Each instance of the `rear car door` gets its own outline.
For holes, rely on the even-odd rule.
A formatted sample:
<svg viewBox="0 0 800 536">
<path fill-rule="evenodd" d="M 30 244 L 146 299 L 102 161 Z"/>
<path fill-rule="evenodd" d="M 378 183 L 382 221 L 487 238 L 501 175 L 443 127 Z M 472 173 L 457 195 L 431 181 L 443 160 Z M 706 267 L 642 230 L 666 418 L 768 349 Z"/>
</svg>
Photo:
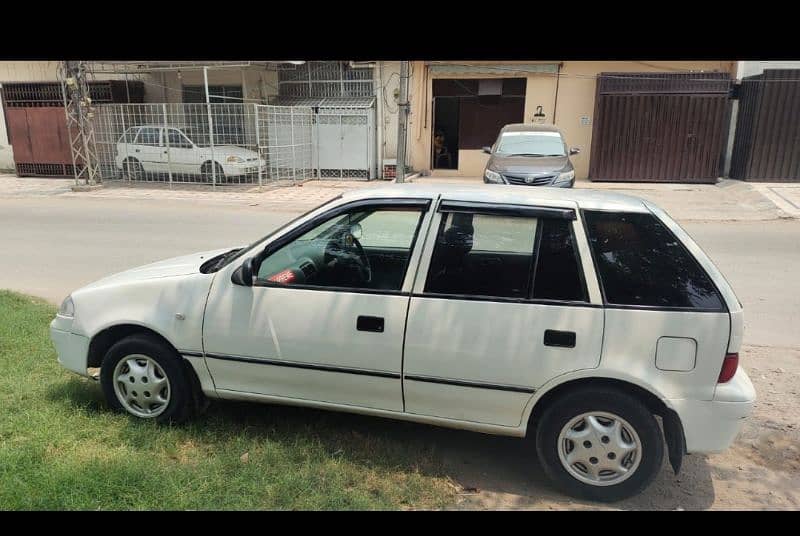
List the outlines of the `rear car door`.
<svg viewBox="0 0 800 536">
<path fill-rule="evenodd" d="M 595 287 L 591 301 L 584 276 L 588 253 L 581 254 L 577 235 L 583 236 L 582 229 L 575 225 L 576 208 L 534 207 L 445 200 L 441 201 L 431 227 L 433 238 L 428 240 L 409 308 L 404 357 L 404 392 L 407 412 L 459 420 L 515 427 L 520 425 L 524 409 L 536 389 L 553 377 L 573 370 L 595 367 L 599 364 L 604 314 Z"/>
</svg>

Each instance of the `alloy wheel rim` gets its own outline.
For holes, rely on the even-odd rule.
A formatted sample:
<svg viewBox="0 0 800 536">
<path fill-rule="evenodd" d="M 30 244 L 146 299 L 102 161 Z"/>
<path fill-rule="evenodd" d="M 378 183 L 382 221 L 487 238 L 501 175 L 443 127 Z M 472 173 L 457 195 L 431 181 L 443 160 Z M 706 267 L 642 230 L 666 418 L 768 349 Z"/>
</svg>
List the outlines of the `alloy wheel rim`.
<svg viewBox="0 0 800 536">
<path fill-rule="evenodd" d="M 592 411 L 584 413 L 573 418 L 563 427 L 558 437 L 558 453 L 560 461 L 569 474 L 580 481 L 595 486 L 609 486 L 619 484 L 632 476 L 640 465 L 642 454 L 642 443 L 636 431 L 628 422 L 617 415 L 607 412 Z"/>
<path fill-rule="evenodd" d="M 153 358 L 140 354 L 133 354 L 123 357 L 117 364 L 113 373 L 114 390 L 118 400 L 126 411 L 136 416 L 144 418 L 154 418 L 164 412 L 169 405 L 171 394 L 170 382 L 162 367 Z"/>
</svg>

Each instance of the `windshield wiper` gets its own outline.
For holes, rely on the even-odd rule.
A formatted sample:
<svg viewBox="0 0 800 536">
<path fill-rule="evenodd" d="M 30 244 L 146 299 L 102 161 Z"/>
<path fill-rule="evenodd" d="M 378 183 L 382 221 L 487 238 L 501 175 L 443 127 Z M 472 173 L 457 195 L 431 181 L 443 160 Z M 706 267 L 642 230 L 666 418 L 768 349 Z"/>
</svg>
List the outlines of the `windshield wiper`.
<svg viewBox="0 0 800 536">
<path fill-rule="evenodd" d="M 537 157 L 548 156 L 546 155 L 535 153 L 512 153 L 505 156 L 520 156 Z"/>
</svg>

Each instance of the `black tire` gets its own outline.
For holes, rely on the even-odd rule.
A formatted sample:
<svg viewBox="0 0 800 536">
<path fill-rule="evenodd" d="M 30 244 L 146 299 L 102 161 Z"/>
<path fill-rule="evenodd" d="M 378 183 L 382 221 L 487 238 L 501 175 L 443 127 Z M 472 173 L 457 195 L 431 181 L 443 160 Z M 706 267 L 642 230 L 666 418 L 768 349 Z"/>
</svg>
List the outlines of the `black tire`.
<svg viewBox="0 0 800 536">
<path fill-rule="evenodd" d="M 224 171 L 222 167 L 218 162 L 214 162 L 213 164 L 216 170 L 215 174 L 213 174 L 212 171 L 212 162 L 205 162 L 201 167 L 201 173 L 204 181 L 208 182 L 212 182 L 212 181 L 216 175 L 216 182 L 221 182 L 225 177 Z"/>
<path fill-rule="evenodd" d="M 127 178 L 131 180 L 143 180 L 145 177 L 145 173 L 144 169 L 142 165 L 137 159 L 133 158 L 127 158 L 123 163 L 123 175 Z"/>
<path fill-rule="evenodd" d="M 104 357 L 102 363 L 100 377 L 102 389 L 108 404 L 113 409 L 144 420 L 155 418 L 158 423 L 181 423 L 191 418 L 197 405 L 197 394 L 191 377 L 181 358 L 172 348 L 162 341 L 146 334 L 135 334 L 124 338 L 112 345 Z M 154 360 L 161 368 L 169 381 L 169 401 L 162 413 L 154 417 L 143 417 L 128 411 L 117 397 L 114 384 L 114 370 L 118 363 L 125 357 L 133 354 L 141 354 Z"/>
<path fill-rule="evenodd" d="M 649 485 L 661 469 L 664 455 L 663 439 L 659 425 L 652 413 L 637 399 L 619 390 L 600 387 L 590 387 L 568 393 L 557 399 L 546 408 L 538 423 L 535 438 L 538 457 L 545 474 L 570 496 L 604 502 L 614 502 L 636 495 Z M 559 436 L 563 428 L 573 419 L 587 412 L 611 413 L 627 421 L 639 437 L 641 444 L 641 457 L 638 466 L 630 476 L 618 483 L 604 486 L 586 483 L 571 474 L 562 463 L 559 454 Z"/>
</svg>

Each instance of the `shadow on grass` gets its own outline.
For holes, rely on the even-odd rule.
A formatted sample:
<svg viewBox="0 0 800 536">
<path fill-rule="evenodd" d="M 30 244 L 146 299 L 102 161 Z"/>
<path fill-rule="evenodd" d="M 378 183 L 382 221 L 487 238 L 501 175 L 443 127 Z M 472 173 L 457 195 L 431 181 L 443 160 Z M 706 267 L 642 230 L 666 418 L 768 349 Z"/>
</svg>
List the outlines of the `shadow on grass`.
<svg viewBox="0 0 800 536">
<path fill-rule="evenodd" d="M 47 400 L 53 402 L 66 403 L 75 408 L 90 413 L 108 412 L 109 410 L 99 384 L 91 380 L 85 380 L 75 376 L 65 381 L 52 384 L 48 386 L 45 394 Z"/>
<path fill-rule="evenodd" d="M 426 476 L 450 478 L 464 489 L 459 508 L 544 508 L 555 507 L 588 508 L 600 506 L 627 510 L 652 509 L 665 510 L 710 508 L 715 498 L 710 468 L 706 456 L 694 455 L 685 457 L 681 473 L 676 477 L 666 461 L 655 481 L 642 493 L 630 499 L 607 505 L 572 499 L 556 490 L 540 468 L 532 441 L 509 437 L 495 436 L 376 417 L 289 406 L 215 400 L 205 414 L 184 425 L 169 428 L 179 433 L 181 440 L 190 440 L 210 448 L 224 448 L 233 438 L 255 442 L 272 441 L 287 447 L 312 443 L 318 445 L 327 456 L 340 458 L 365 467 L 418 472 Z M 50 387 L 47 395 L 49 400 L 70 405 L 88 413 L 111 413 L 104 401 L 100 385 L 76 378 Z M 147 449 L 152 446 L 142 442 L 142 432 L 158 431 L 158 425 L 128 417 L 130 425 L 120 429 L 120 439 L 134 448 Z"/>
</svg>

